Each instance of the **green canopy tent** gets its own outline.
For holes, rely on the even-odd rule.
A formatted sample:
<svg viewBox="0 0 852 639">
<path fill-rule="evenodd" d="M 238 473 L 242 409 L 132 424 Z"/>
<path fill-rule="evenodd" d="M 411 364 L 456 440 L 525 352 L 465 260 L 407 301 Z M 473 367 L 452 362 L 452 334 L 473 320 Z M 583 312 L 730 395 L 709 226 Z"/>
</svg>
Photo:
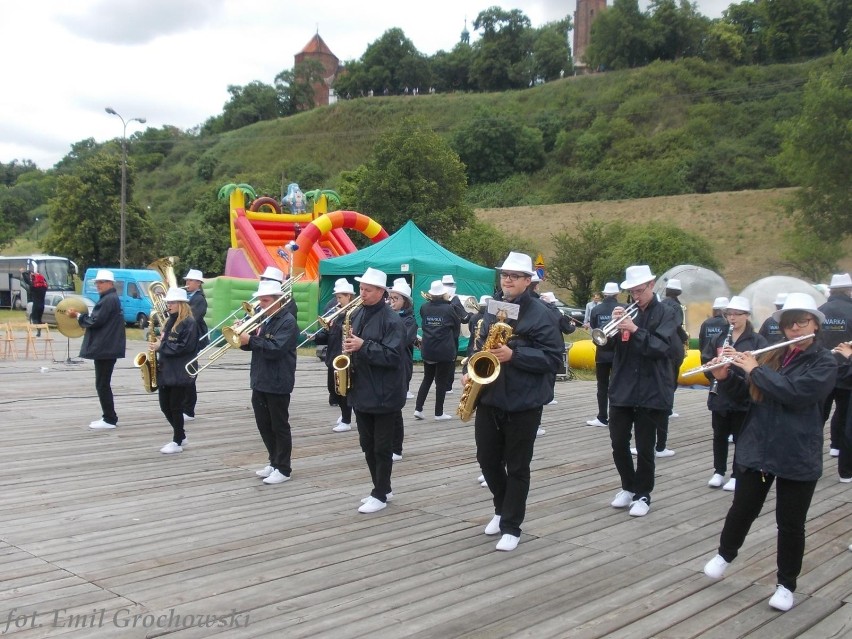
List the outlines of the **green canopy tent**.
<svg viewBox="0 0 852 639">
<path fill-rule="evenodd" d="M 353 278 L 364 273 L 367 267 L 375 268 L 387 273 L 389 287 L 397 277 L 404 277 L 411 286 L 416 318 L 419 324 L 419 309 L 424 301 L 422 293 L 428 291 L 432 281 L 441 279 L 443 275 L 451 274 L 456 281 L 457 295 L 472 295 L 479 299 L 482 295 L 493 294 L 496 270 L 483 267 L 461 258 L 432 240 L 421 231 L 413 221 L 409 222 L 388 238 L 354 253 L 335 258 L 321 260 L 319 264 L 320 280 L 319 302 L 322 309 L 331 300 L 335 280 L 344 276 L 352 282 L 357 293 L 358 285 Z M 459 347 L 466 347 L 466 341 L 463 337 Z"/>
</svg>

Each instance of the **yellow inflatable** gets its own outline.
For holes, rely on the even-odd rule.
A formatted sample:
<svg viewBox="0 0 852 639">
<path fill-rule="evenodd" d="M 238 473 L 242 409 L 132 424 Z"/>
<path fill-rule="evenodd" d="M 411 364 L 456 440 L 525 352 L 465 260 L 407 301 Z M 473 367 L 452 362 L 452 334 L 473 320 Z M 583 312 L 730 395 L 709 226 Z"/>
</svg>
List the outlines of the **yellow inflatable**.
<svg viewBox="0 0 852 639">
<path fill-rule="evenodd" d="M 569 365 L 573 368 L 589 370 L 594 370 L 596 346 L 591 340 L 581 340 L 571 343 L 569 353 Z M 678 383 L 684 385 L 710 385 L 703 373 L 692 375 L 688 377 L 684 377 L 683 373 L 701 365 L 700 358 L 700 351 L 696 349 L 690 349 L 680 368 Z"/>
</svg>

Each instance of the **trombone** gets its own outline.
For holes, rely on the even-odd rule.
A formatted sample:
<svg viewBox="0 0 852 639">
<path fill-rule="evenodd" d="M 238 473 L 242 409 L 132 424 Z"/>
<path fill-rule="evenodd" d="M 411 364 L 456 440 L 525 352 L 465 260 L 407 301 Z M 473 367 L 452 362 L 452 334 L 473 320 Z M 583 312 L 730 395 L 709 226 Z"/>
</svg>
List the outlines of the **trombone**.
<svg viewBox="0 0 852 639">
<path fill-rule="evenodd" d="M 619 324 L 628 317 L 632 319 L 636 317 L 639 311 L 638 306 L 638 302 L 633 302 L 624 309 L 624 314 L 617 319 L 613 319 L 601 328 L 596 328 L 591 331 L 591 336 L 594 343 L 598 346 L 604 346 L 610 337 L 614 336 L 619 329 Z"/>
<path fill-rule="evenodd" d="M 349 303 L 341 307 L 339 304 L 327 311 L 302 331 L 308 337 L 296 346 L 300 348 L 313 339 L 322 330 L 328 331 L 335 320 L 342 314 L 361 305 L 361 298 L 358 296 L 352 299 Z M 319 324 L 320 328 L 311 333 L 307 333 L 309 329 Z"/>
<path fill-rule="evenodd" d="M 715 363 L 708 363 L 698 367 L 689 370 L 682 373 L 682 377 L 688 377 L 697 374 L 702 373 L 726 366 L 734 361 L 732 357 L 723 357 Z M 754 356 L 814 338 L 816 334 L 811 334 L 801 336 L 749 352 Z"/>
</svg>

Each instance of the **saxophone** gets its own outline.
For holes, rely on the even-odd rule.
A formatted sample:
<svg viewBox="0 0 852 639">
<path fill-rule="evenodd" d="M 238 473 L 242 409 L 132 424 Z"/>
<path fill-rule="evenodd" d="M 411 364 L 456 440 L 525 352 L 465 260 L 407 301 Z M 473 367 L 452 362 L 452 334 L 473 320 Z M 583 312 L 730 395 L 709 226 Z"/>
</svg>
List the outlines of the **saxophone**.
<svg viewBox="0 0 852 639">
<path fill-rule="evenodd" d="M 459 405 L 456 413 L 464 423 L 469 421 L 476 409 L 483 386 L 493 383 L 499 376 L 501 365 L 495 356 L 488 351 L 506 344 L 512 336 L 512 327 L 504 322 L 506 316 L 505 312 L 499 311 L 497 317 L 497 321 L 491 326 L 481 350 L 471 355 L 467 362 L 468 374 L 468 379 L 462 390 Z M 477 334 L 475 338 L 478 342 L 480 323 L 477 327 Z"/>
<path fill-rule="evenodd" d="M 336 394 L 342 396 L 346 396 L 352 385 L 351 372 L 351 357 L 345 353 L 341 353 L 332 360 L 332 367 L 334 371 L 334 385 Z M 344 341 L 351 336 L 351 318 L 353 314 L 362 304 L 360 296 L 357 301 L 345 314 L 342 329 L 342 339 Z"/>
<path fill-rule="evenodd" d="M 150 347 L 156 340 L 155 327 L 163 328 L 166 324 L 168 312 L 165 298 L 167 291 L 167 287 L 176 287 L 177 281 L 174 272 L 174 265 L 177 260 L 173 257 L 168 257 L 157 260 L 148 267 L 158 271 L 162 278 L 162 282 L 153 282 L 148 288 L 147 294 L 152 304 L 152 310 L 149 325 L 149 349 L 134 356 L 133 365 L 140 369 L 144 391 L 150 393 L 158 389 L 156 352 Z"/>
</svg>

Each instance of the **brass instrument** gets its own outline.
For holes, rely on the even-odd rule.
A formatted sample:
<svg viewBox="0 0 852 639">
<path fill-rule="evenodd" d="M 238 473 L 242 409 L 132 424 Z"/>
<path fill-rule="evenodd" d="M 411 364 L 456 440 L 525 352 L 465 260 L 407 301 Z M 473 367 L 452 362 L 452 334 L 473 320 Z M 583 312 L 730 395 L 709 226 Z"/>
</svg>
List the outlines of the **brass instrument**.
<svg viewBox="0 0 852 639">
<path fill-rule="evenodd" d="M 320 330 L 330 330 L 331 326 L 340 315 L 348 312 L 351 309 L 361 305 L 360 296 L 354 298 L 348 303 L 341 307 L 339 304 L 318 317 L 316 320 L 302 331 L 307 337 L 296 348 L 300 348 L 305 344 L 313 339 Z M 312 333 L 308 333 L 308 330 L 318 323 L 321 328 Z"/>
<path fill-rule="evenodd" d="M 598 346 L 605 346 L 610 337 L 614 336 L 619 329 L 619 324 L 628 317 L 635 318 L 639 311 L 637 302 L 634 302 L 624 309 L 624 313 L 619 319 L 613 319 L 601 328 L 592 329 L 591 333 L 592 341 Z"/>
<path fill-rule="evenodd" d="M 156 260 L 147 266 L 160 274 L 161 281 L 152 282 L 146 292 L 152 304 L 152 310 L 148 328 L 149 350 L 138 353 L 134 358 L 133 363 L 140 371 L 144 390 L 150 393 L 157 390 L 157 358 L 152 346 L 156 341 L 155 328 L 162 330 L 166 323 L 168 316 L 168 306 L 165 300 L 168 288 L 177 288 L 177 280 L 174 269 L 177 260 L 173 257 L 166 257 Z"/>
<path fill-rule="evenodd" d="M 724 357 L 716 363 L 708 363 L 690 370 L 684 372 L 681 376 L 686 377 L 720 368 L 733 362 L 733 358 L 728 357 Z M 750 351 L 751 355 L 754 356 L 804 341 L 814 338 L 814 333 L 771 345 L 761 349 Z"/>
<path fill-rule="evenodd" d="M 690 337 L 689 333 L 686 329 L 687 323 L 687 314 L 688 310 L 685 305 L 681 304 L 680 306 L 682 311 L 683 322 L 681 326 L 685 336 L 684 347 L 684 352 L 685 356 L 689 355 L 690 346 L 689 343 Z"/>
<path fill-rule="evenodd" d="M 463 387 L 458 408 L 456 413 L 464 423 L 469 421 L 476 409 L 483 386 L 493 383 L 499 376 L 501 365 L 495 356 L 488 351 L 506 344 L 512 336 L 513 328 L 503 321 L 507 318 L 505 312 L 501 310 L 497 316 L 497 320 L 491 327 L 481 350 L 471 355 L 467 362 L 467 371 L 468 380 Z M 479 336 L 480 323 L 477 327 L 477 341 Z"/>
<path fill-rule="evenodd" d="M 345 353 L 341 353 L 332 360 L 332 364 L 334 380 L 334 385 L 336 394 L 346 396 L 352 385 L 351 357 Z M 345 314 L 342 328 L 343 342 L 351 336 L 351 318 L 353 314 L 362 304 L 360 296 L 347 305 L 351 307 Z"/>
<path fill-rule="evenodd" d="M 64 298 L 56 306 L 55 313 L 57 328 L 62 335 L 69 338 L 76 338 L 84 335 L 84 329 L 80 325 L 76 318 L 71 318 L 67 313 L 68 310 L 74 310 L 79 314 L 84 314 L 88 312 L 87 306 L 83 300 L 79 298 Z"/>
</svg>

